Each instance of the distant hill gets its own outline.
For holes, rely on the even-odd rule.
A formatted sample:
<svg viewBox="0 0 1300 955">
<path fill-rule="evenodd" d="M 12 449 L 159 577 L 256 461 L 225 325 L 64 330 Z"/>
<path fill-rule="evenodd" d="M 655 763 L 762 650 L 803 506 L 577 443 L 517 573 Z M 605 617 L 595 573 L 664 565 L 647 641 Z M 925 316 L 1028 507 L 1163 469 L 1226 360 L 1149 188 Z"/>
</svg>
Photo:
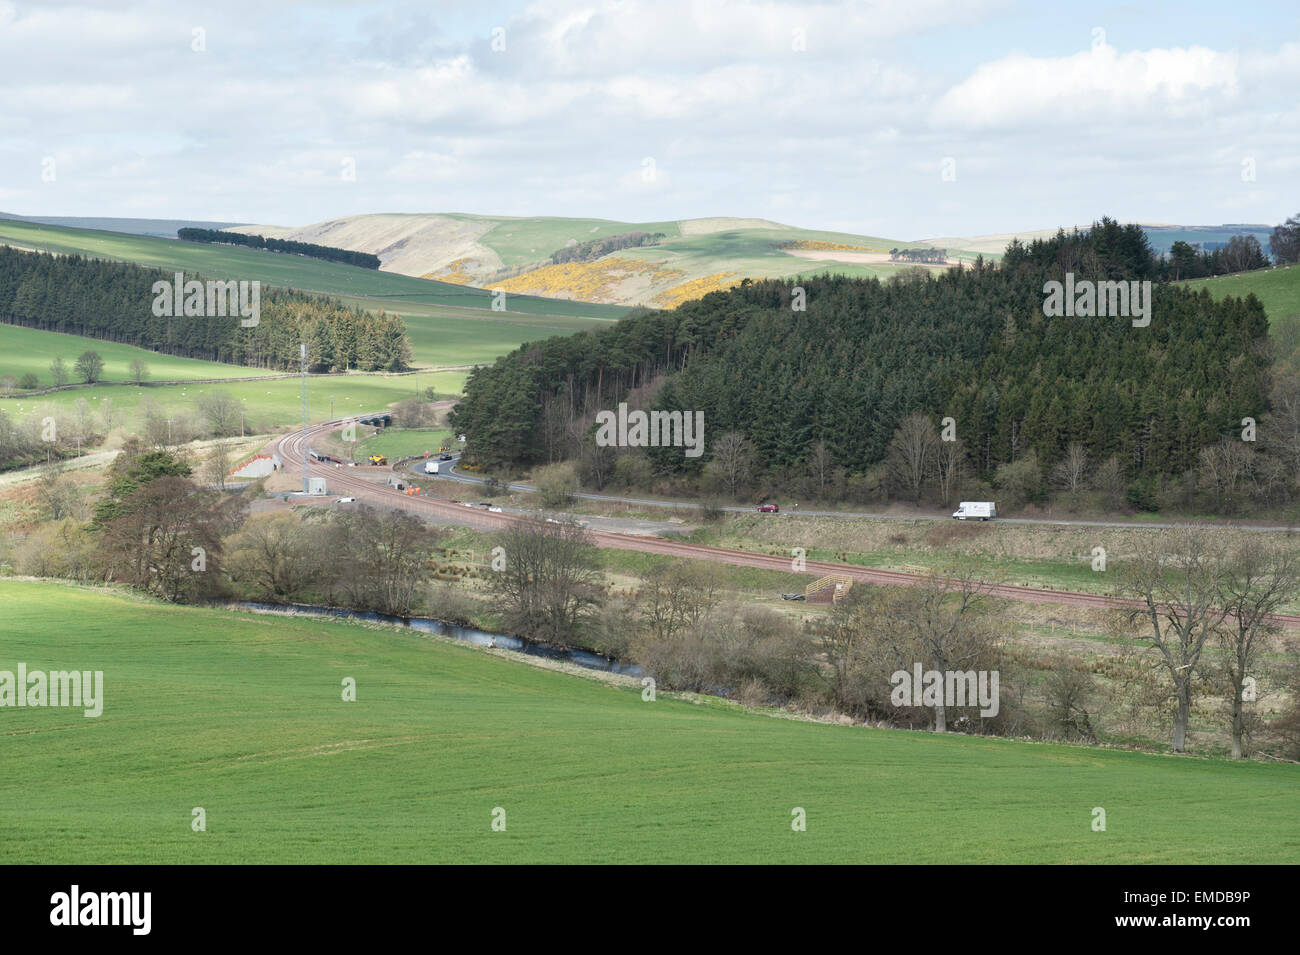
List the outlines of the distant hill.
<svg viewBox="0 0 1300 955">
<path fill-rule="evenodd" d="M 1223 246 L 1235 235 L 1254 235 L 1266 253 L 1273 226 L 1262 224 L 1227 224 L 1211 226 L 1194 226 L 1147 223 L 1140 223 L 1157 255 L 1167 255 L 1174 242 L 1181 240 L 1207 252 Z M 919 244 L 948 248 L 961 248 L 988 255 L 999 255 L 1014 237 L 1026 244 L 1037 238 L 1048 238 L 1059 230 L 1054 228 L 971 236 L 951 236 L 922 240 Z M 1067 225 L 1060 227 L 1069 232 L 1075 228 L 1088 229 L 1090 222 L 1075 226 Z"/>
<path fill-rule="evenodd" d="M 1 219 L 73 228 L 114 232 L 131 235 L 152 236 L 175 239 L 180 228 L 227 229 L 240 223 L 197 220 L 93 217 L 39 216 L 25 216 L 0 212 Z"/>
<path fill-rule="evenodd" d="M 545 217 L 497 217 L 462 214 L 369 214 L 336 219 L 301 227 L 254 225 L 233 227 L 229 230 L 302 241 L 378 254 L 382 270 L 475 287 L 596 303 L 671 307 L 711 291 L 728 288 L 745 278 L 786 277 L 834 272 L 848 275 L 886 277 L 912 264 L 891 260 L 890 250 L 924 245 L 879 237 L 803 229 L 763 219 L 722 217 L 646 222 Z M 634 233 L 663 234 L 655 244 L 618 249 L 591 261 L 552 262 L 553 256 L 567 248 Z M 963 248 L 951 250 L 950 260 L 970 262 L 976 254 Z"/>
</svg>

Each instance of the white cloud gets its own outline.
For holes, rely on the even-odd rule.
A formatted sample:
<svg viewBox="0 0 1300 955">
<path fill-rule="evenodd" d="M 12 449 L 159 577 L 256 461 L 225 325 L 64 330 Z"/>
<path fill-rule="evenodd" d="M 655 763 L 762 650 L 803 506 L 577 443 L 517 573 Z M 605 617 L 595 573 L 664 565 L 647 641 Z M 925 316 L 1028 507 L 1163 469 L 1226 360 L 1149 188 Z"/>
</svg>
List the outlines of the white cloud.
<svg viewBox="0 0 1300 955">
<path fill-rule="evenodd" d="M 963 127 L 991 127 L 1047 122 L 1055 124 L 1165 111 L 1183 115 L 1234 101 L 1239 89 L 1238 55 L 1234 52 L 1221 52 L 1202 47 L 1121 52 L 1106 44 L 1062 58 L 1041 58 L 1015 54 L 980 66 L 971 76 L 946 92 L 936 105 L 932 118 L 936 124 Z"/>
</svg>

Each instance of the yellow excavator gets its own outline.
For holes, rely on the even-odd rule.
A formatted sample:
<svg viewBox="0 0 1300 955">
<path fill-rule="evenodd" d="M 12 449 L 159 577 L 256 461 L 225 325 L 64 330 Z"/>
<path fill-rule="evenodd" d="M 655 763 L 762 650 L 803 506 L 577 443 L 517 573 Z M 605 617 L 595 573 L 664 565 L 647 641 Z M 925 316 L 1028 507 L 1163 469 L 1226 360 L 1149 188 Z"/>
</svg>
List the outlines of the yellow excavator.
<svg viewBox="0 0 1300 955">
<path fill-rule="evenodd" d="M 369 457 L 369 461 L 372 466 L 382 466 L 387 465 L 387 458 L 382 455 L 373 455 Z"/>
</svg>

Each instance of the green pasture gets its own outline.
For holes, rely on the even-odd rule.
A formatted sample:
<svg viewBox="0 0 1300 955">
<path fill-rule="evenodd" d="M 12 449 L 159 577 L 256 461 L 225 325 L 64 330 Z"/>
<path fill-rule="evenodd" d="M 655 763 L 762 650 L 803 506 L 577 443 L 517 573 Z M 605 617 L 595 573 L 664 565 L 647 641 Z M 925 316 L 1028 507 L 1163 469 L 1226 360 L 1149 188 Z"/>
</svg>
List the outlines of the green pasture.
<svg viewBox="0 0 1300 955">
<path fill-rule="evenodd" d="M 120 594 L 47 582 L 0 581 L 0 669 L 103 671 L 103 713 L 93 719 L 72 708 L 0 708 L 0 862 L 31 864 L 718 862 L 855 863 L 1292 863 L 1300 861 L 1300 766 L 1173 757 L 1135 752 L 822 724 L 775 718 L 717 700 L 643 699 L 640 684 L 616 685 L 542 669 L 407 631 L 214 609 L 179 608 Z M 1095 807 L 1106 811 L 1106 831 L 1092 831 Z M 192 831 L 193 809 L 205 812 L 206 832 Z M 342 701 L 343 683 L 355 680 L 356 702 Z M 791 829 L 798 810 L 806 816 L 806 832 Z"/>
</svg>

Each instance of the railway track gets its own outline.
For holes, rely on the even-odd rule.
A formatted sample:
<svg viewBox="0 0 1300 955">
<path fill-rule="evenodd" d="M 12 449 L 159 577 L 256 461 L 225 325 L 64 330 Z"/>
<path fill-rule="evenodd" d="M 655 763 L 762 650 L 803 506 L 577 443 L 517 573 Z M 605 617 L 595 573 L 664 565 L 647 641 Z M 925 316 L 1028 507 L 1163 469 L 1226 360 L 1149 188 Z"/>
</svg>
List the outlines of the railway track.
<svg viewBox="0 0 1300 955">
<path fill-rule="evenodd" d="M 308 474 L 328 479 L 332 495 L 352 496 L 376 504 L 398 507 L 415 513 L 484 531 L 501 530 L 524 519 L 517 515 L 491 513 L 438 498 L 407 494 L 369 480 L 356 473 L 360 468 L 337 467 L 308 458 Z M 790 558 L 735 549 L 712 547 L 660 538 L 595 531 L 587 531 L 595 546 L 717 562 L 733 565 L 793 573 Z M 1110 596 L 1006 584 L 989 587 L 990 595 L 1036 604 L 1056 604 L 1103 609 L 1130 609 L 1140 607 L 1140 602 Z M 924 581 L 924 575 L 807 559 L 804 572 L 815 575 L 844 574 L 858 582 L 894 586 L 912 586 Z M 279 454 L 289 472 L 303 458 L 304 440 L 309 451 L 311 439 L 340 427 L 341 421 L 326 423 L 276 439 L 267 449 Z M 1287 629 L 1300 629 L 1300 615 L 1280 614 L 1273 617 L 1277 624 Z"/>
</svg>

